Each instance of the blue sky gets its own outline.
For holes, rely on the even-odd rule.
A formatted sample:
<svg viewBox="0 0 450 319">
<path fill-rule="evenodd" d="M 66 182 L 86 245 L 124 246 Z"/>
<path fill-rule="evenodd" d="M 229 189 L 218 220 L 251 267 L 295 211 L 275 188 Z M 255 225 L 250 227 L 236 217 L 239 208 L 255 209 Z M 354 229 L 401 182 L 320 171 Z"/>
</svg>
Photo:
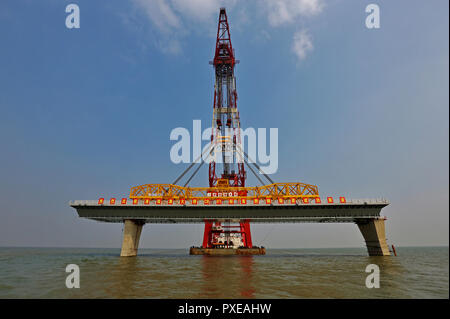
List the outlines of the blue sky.
<svg viewBox="0 0 450 319">
<path fill-rule="evenodd" d="M 388 243 L 399 245 L 448 245 L 449 175 L 448 167 L 449 141 L 449 87 L 448 1 L 349 1 L 291 0 L 269 1 L 139 0 L 117 1 L 6 0 L 0 3 L 0 155 L 0 246 L 59 246 L 120 247 L 122 225 L 106 224 L 80 219 L 68 204 L 69 200 L 127 195 L 133 185 L 172 182 L 186 166 L 173 164 L 169 158 L 171 130 L 177 127 L 191 128 L 193 119 L 201 119 L 204 128 L 211 122 L 214 75 L 209 61 L 213 58 L 219 6 L 227 6 L 233 45 L 240 63 L 235 69 L 242 127 L 279 128 L 279 170 L 271 177 L 276 181 L 301 181 L 318 185 L 320 195 L 344 195 L 350 198 L 388 198 L 392 204 L 383 211 L 387 218 Z M 334 247 L 363 246 L 363 239 L 355 225 L 253 225 L 254 242 L 270 247 Z M 146 225 L 140 247 L 187 247 L 201 242 L 203 225 Z M 381 29 L 366 29 L 365 6 L 377 2 L 381 11 Z M 67 29 L 65 8 L 68 3 L 78 3 L 81 13 L 81 29 Z M 193 180 L 196 185 L 207 185 L 207 167 Z M 257 183 L 250 177 L 248 185 Z"/>
</svg>

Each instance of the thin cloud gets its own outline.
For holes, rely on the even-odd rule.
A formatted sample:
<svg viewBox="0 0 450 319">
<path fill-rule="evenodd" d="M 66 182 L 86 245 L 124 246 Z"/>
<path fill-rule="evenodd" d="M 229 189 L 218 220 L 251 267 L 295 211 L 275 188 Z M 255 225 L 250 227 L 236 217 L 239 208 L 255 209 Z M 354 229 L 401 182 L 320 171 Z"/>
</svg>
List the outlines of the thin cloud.
<svg viewBox="0 0 450 319">
<path fill-rule="evenodd" d="M 294 34 L 293 39 L 292 50 L 296 56 L 299 62 L 303 60 L 307 57 L 308 53 L 312 51 L 313 49 L 312 39 L 310 35 L 307 31 L 308 30 L 302 30 L 298 31 Z"/>
<path fill-rule="evenodd" d="M 226 7 L 229 11 L 237 4 L 238 0 L 131 0 L 139 11 L 144 14 L 156 28 L 159 33 L 157 46 L 162 52 L 170 54 L 178 54 L 182 52 L 183 38 L 192 31 L 202 30 L 209 35 L 213 35 L 216 22 L 214 18 L 220 7 Z M 245 5 L 251 5 L 259 8 L 267 18 L 268 23 L 270 27 L 277 27 L 285 25 L 298 25 L 301 18 L 315 16 L 321 13 L 324 7 L 323 0 L 260 0 L 249 3 L 245 1 Z M 295 33 L 293 37 L 292 50 L 298 61 L 303 61 L 313 49 L 312 39 L 305 29 Z M 270 33 L 265 30 L 257 37 L 265 41 L 270 40 Z M 250 19 L 244 11 L 245 7 L 241 11 L 241 22 L 251 23 Z"/>
<path fill-rule="evenodd" d="M 175 13 L 167 1 L 163 0 L 132 0 L 134 4 L 144 11 L 146 15 L 157 28 L 162 32 L 166 34 L 171 33 L 177 29 L 181 28 L 182 24 L 179 18 Z"/>
<path fill-rule="evenodd" d="M 229 8 L 233 7 L 236 2 L 235 0 L 176 0 L 171 0 L 171 3 L 174 9 L 181 15 L 183 15 L 192 20 L 199 22 L 207 22 L 209 23 L 212 17 L 217 15 L 219 7 L 225 7 Z"/>
<path fill-rule="evenodd" d="M 236 3 L 236 0 L 131 0 L 135 7 L 140 13 L 144 14 L 159 33 L 156 45 L 163 53 L 174 54 L 178 54 L 182 52 L 182 39 L 193 30 L 198 29 L 198 25 L 207 23 L 211 26 L 216 23 L 213 18 L 213 15 L 217 15 L 219 8 L 225 5 L 230 8 Z M 214 30 L 211 27 L 207 28 L 200 26 L 200 29 Z"/>
<path fill-rule="evenodd" d="M 182 51 L 182 49 L 180 41 L 177 39 L 166 39 L 164 40 L 159 42 L 158 45 L 159 48 L 162 52 L 171 54 L 176 55 L 181 53 Z"/>
<path fill-rule="evenodd" d="M 319 14 L 322 10 L 324 6 L 321 0 L 279 0 L 275 1 L 271 0 L 266 0 L 264 1 L 267 11 L 269 24 L 273 26 L 278 26 L 286 24 L 294 23 L 301 17 L 313 16 Z"/>
<path fill-rule="evenodd" d="M 302 17 L 310 17 L 318 15 L 323 11 L 324 5 L 322 0 L 279 0 L 277 1 L 265 0 L 269 24 L 274 27 L 292 24 L 298 24 L 298 23 Z M 296 57 L 298 62 L 303 61 L 314 48 L 311 35 L 304 29 L 294 33 L 291 48 Z"/>
</svg>

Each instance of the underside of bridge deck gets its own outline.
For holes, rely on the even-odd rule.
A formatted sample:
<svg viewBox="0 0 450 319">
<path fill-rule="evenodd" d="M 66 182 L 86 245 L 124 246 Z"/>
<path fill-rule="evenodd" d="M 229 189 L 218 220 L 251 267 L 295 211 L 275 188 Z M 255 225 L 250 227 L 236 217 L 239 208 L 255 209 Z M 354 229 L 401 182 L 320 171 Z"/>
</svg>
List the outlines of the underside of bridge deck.
<svg viewBox="0 0 450 319">
<path fill-rule="evenodd" d="M 74 201 L 69 204 L 77 210 L 80 217 L 106 222 L 124 223 L 124 229 L 121 256 L 136 256 L 142 228 L 145 223 L 203 223 L 207 221 L 236 222 L 244 220 L 254 223 L 296 223 L 307 222 L 330 223 L 344 222 L 357 224 L 364 238 L 370 256 L 385 256 L 390 254 L 385 235 L 385 219 L 381 214 L 381 209 L 389 204 L 382 201 L 377 202 L 339 203 L 334 204 L 284 205 L 273 204 L 267 205 L 235 205 L 231 206 L 213 205 L 194 206 L 190 205 L 122 205 L 118 206 L 112 205 L 100 205 L 92 201 Z"/>
</svg>

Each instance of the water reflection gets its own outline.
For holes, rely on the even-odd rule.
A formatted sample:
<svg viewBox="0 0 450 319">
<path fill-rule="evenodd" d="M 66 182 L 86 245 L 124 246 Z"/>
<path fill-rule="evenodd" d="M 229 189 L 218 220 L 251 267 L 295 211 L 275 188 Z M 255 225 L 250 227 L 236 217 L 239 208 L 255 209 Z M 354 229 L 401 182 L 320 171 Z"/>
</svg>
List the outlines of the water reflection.
<svg viewBox="0 0 450 319">
<path fill-rule="evenodd" d="M 253 273 L 254 261 L 253 256 L 242 256 L 237 258 L 240 262 L 242 270 L 241 272 L 243 277 L 243 279 L 241 282 L 241 296 L 245 298 L 253 298 L 254 296 L 255 290 L 253 284 Z"/>
<path fill-rule="evenodd" d="M 111 290 L 111 293 L 115 295 L 119 298 L 128 294 L 133 293 L 138 285 L 142 280 L 141 275 L 139 269 L 140 260 L 137 258 L 119 258 L 115 268 L 116 268 L 111 274 L 113 278 L 111 278 L 111 283 L 114 283 L 110 286 Z"/>
<path fill-rule="evenodd" d="M 350 249 L 337 251 L 331 250 L 304 251 L 298 250 L 273 250 L 264 256 L 191 256 L 184 250 L 177 251 L 155 250 L 134 258 L 128 258 L 102 252 L 93 255 L 90 250 L 80 255 L 76 250 L 70 255 L 60 257 L 60 253 L 45 255 L 40 263 L 32 264 L 40 269 L 47 265 L 58 269 L 59 277 L 54 278 L 55 271 L 38 271 L 42 280 L 34 280 L 32 276 L 28 280 L 33 280 L 33 287 L 39 287 L 42 296 L 50 298 L 204 298 L 423 298 L 448 296 L 448 250 L 443 249 L 405 248 L 399 256 L 371 257 Z M 81 289 L 67 289 L 64 284 L 66 274 L 64 268 L 67 263 L 79 264 L 81 273 Z M 380 289 L 368 289 L 365 284 L 368 275 L 365 271 L 368 264 L 377 264 L 380 268 Z M 11 270 L 0 279 L 10 287 L 21 287 L 17 283 L 22 279 Z M 16 260 L 14 269 L 31 264 L 32 257 L 24 253 L 24 257 Z M 19 295 L 25 293 L 17 291 L 6 293 Z M 34 290 L 33 295 L 39 295 Z"/>
<path fill-rule="evenodd" d="M 255 293 L 253 273 L 254 271 L 254 256 L 201 256 L 202 266 L 202 295 L 209 298 L 253 298 Z"/>
<path fill-rule="evenodd" d="M 402 286 L 404 285 L 407 280 L 405 276 L 407 272 L 402 264 L 401 265 L 400 259 L 394 256 L 371 256 L 367 258 L 367 265 L 372 264 L 376 264 L 380 269 L 380 285 L 382 290 L 385 297 L 393 297 L 398 296 L 399 290 L 406 294 L 406 291 L 402 291 Z"/>
<path fill-rule="evenodd" d="M 92 279 L 92 283 L 96 283 L 94 288 L 99 296 L 109 296 L 112 298 L 129 298 L 138 295 L 138 291 L 139 282 L 142 281 L 139 264 L 140 264 L 139 258 L 125 258 L 118 258 L 110 264 L 106 263 L 102 265 L 102 269 L 98 269 L 95 273 L 91 274 L 96 277 Z"/>
</svg>

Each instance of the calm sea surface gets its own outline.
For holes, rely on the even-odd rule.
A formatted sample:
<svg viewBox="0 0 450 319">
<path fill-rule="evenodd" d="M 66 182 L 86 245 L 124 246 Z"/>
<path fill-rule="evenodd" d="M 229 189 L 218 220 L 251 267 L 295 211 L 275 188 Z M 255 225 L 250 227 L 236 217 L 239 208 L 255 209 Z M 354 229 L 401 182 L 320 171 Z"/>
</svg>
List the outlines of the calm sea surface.
<svg viewBox="0 0 450 319">
<path fill-rule="evenodd" d="M 0 298 L 449 298 L 449 247 L 397 247 L 398 257 L 368 257 L 365 249 L 267 249 L 266 256 L 234 256 L 222 257 L 190 256 L 187 249 L 141 249 L 137 258 L 119 258 L 120 249 L 34 248 L 0 248 Z M 65 285 L 66 275 L 65 269 L 67 264 L 77 264 L 80 269 L 80 289 L 68 289 Z M 368 264 L 377 264 L 380 268 L 380 289 L 368 289 L 365 285 L 366 276 L 365 269 Z"/>
</svg>

